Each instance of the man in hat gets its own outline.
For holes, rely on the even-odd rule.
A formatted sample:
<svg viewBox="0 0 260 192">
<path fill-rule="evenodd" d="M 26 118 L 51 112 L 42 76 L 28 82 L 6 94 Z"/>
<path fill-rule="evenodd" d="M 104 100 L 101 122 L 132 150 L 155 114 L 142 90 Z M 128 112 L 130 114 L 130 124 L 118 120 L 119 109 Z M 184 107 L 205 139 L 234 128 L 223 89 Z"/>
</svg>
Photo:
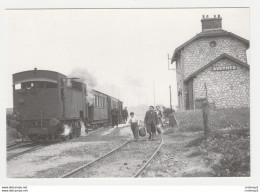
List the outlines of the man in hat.
<svg viewBox="0 0 260 192">
<path fill-rule="evenodd" d="M 127 122 L 128 117 L 128 113 L 127 108 L 126 106 L 122 111 L 122 115 L 125 122 Z"/>
<path fill-rule="evenodd" d="M 119 112 L 119 111 L 116 106 L 115 104 L 114 107 L 111 111 L 112 119 L 112 126 L 115 127 L 115 126 L 118 127 Z"/>
<path fill-rule="evenodd" d="M 157 126 L 159 121 L 158 122 L 158 117 L 156 111 L 155 113 L 154 108 L 155 107 L 151 106 L 149 107 L 149 111 L 147 111 L 145 115 L 144 121 L 146 128 L 147 132 L 149 135 L 149 140 L 153 140 L 155 139 L 156 129 Z"/>
</svg>

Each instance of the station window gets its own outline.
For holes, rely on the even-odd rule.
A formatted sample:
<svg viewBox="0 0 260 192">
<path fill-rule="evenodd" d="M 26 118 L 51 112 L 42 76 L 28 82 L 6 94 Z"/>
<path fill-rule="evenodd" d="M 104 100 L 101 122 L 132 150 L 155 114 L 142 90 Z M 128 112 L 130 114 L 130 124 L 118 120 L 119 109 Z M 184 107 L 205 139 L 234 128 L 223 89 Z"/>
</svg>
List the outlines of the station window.
<svg viewBox="0 0 260 192">
<path fill-rule="evenodd" d="M 211 47 L 215 47 L 216 45 L 216 41 L 211 41 L 210 44 Z"/>
</svg>

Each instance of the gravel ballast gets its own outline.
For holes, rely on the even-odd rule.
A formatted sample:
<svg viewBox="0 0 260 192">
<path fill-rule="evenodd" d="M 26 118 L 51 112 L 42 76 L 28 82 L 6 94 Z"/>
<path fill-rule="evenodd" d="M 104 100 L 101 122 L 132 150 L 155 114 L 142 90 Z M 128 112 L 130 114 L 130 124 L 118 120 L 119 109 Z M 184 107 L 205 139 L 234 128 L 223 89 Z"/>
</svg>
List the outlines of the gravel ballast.
<svg viewBox="0 0 260 192">
<path fill-rule="evenodd" d="M 7 162 L 7 177 L 12 178 L 56 178 L 76 168 L 81 166 L 86 163 L 90 162 L 97 158 L 114 149 L 132 137 L 132 135 L 130 127 L 123 127 L 121 128 L 102 128 L 98 130 L 83 137 L 77 138 L 66 142 L 54 144 L 47 146 L 29 153 L 24 154 L 20 156 L 14 158 Z"/>
</svg>

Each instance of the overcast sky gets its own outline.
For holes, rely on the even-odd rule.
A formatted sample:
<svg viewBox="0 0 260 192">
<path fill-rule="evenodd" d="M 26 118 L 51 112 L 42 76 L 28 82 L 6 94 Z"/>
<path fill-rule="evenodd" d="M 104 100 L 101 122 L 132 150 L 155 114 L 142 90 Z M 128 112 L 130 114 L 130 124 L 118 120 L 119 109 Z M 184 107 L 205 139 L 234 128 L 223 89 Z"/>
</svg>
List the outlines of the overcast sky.
<svg viewBox="0 0 260 192">
<path fill-rule="evenodd" d="M 7 63 L 6 80 L 7 107 L 12 107 L 12 74 L 20 71 L 31 70 L 35 67 L 39 69 L 56 71 L 66 75 L 81 73 L 90 73 L 95 81 L 94 88 L 108 94 L 121 99 L 127 107 L 142 104 L 152 105 L 154 103 L 153 82 L 155 90 L 155 103 L 169 106 L 169 85 L 172 85 L 172 93 L 173 105 L 177 105 L 176 73 L 168 70 L 167 53 L 171 56 L 175 49 L 201 31 L 201 19 L 203 14 L 212 16 L 220 14 L 222 18 L 222 28 L 249 40 L 249 8 L 233 8 L 231 9 L 77 9 L 55 10 L 6 10 L 6 36 L 7 54 L 6 59 Z"/>
</svg>

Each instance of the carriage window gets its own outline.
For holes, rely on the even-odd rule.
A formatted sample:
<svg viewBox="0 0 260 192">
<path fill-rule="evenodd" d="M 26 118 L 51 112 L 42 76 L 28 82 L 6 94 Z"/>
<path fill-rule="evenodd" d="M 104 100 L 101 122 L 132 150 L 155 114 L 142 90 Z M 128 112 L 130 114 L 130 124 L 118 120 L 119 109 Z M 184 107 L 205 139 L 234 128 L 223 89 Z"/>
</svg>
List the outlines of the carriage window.
<svg viewBox="0 0 260 192">
<path fill-rule="evenodd" d="M 21 89 L 25 89 L 40 88 L 57 88 L 57 83 L 49 82 L 40 81 L 37 81 L 33 82 L 24 82 L 20 84 L 16 84 L 15 87 L 16 90 L 16 86 L 20 85 Z"/>
<path fill-rule="evenodd" d="M 95 107 L 97 107 L 97 96 L 95 96 Z"/>
</svg>

